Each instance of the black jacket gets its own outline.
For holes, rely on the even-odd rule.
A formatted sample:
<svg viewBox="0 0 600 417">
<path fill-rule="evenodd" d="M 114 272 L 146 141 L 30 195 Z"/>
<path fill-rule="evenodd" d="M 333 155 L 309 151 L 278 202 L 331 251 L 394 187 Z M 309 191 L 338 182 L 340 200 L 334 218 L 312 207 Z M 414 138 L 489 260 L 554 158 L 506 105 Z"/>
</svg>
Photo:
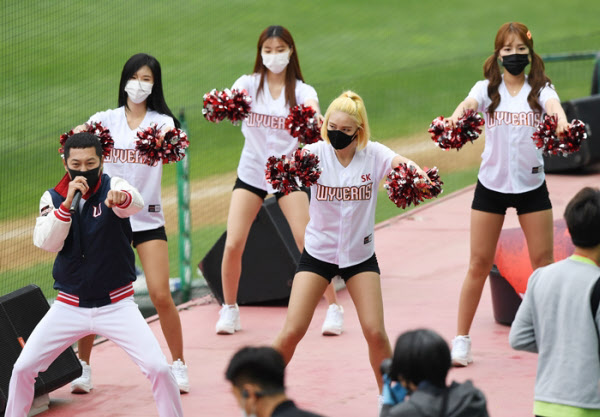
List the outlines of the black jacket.
<svg viewBox="0 0 600 417">
<path fill-rule="evenodd" d="M 428 384 L 418 388 L 408 399 L 401 403 L 394 405 L 383 405 L 380 417 L 489 417 L 486 405 L 486 400 L 482 392 L 473 386 L 470 380 L 461 384 L 454 382 L 447 388 L 447 404 L 445 412 L 442 414 L 444 390 Z"/>
</svg>

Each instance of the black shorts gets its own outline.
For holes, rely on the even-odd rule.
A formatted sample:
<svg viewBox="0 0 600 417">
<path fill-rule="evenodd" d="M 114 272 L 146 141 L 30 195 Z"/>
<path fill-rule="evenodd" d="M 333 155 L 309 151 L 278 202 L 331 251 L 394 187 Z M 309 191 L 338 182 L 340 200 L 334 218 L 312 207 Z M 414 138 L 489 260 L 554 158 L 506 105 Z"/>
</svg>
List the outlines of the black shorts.
<svg viewBox="0 0 600 417">
<path fill-rule="evenodd" d="M 551 209 L 552 208 L 547 187 L 545 182 L 538 188 L 527 192 L 514 194 L 510 193 L 502 193 L 491 190 L 482 185 L 478 179 L 471 208 L 475 210 L 504 215 L 508 207 L 515 207 L 518 215 Z"/>
<path fill-rule="evenodd" d="M 375 253 L 368 259 L 358 264 L 349 267 L 341 268 L 337 265 L 325 262 L 317 259 L 312 256 L 305 250 L 304 250 L 299 261 L 296 272 L 306 271 L 315 273 L 323 277 L 329 282 L 336 276 L 339 275 L 345 282 L 354 276 L 360 273 L 370 271 L 380 274 L 380 271 Z"/>
<path fill-rule="evenodd" d="M 268 194 L 266 190 L 261 189 L 248 184 L 236 177 L 236 181 L 234 185 L 233 190 L 240 188 L 251 192 L 258 196 L 264 200 Z M 277 200 L 278 200 L 286 194 L 279 192 L 273 193 Z M 310 189 L 307 187 L 303 187 L 300 189 L 310 195 Z"/>
<path fill-rule="evenodd" d="M 154 229 L 136 232 L 133 232 L 133 246 L 134 248 L 138 245 L 145 242 L 153 240 L 162 240 L 167 241 L 167 237 L 165 227 L 161 225 L 161 227 Z"/>
</svg>

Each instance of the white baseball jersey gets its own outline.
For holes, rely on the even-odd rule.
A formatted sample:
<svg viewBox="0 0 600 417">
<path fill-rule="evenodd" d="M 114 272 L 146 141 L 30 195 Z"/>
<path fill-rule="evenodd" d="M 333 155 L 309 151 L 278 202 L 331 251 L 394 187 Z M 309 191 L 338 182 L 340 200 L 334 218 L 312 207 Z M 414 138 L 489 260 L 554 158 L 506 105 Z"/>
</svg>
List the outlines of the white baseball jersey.
<svg viewBox="0 0 600 417">
<path fill-rule="evenodd" d="M 521 193 L 533 190 L 541 186 L 545 178 L 543 166 L 542 150 L 538 150 L 535 145 L 532 136 L 542 118 L 542 114 L 533 111 L 526 100 L 531 89 L 526 76 L 525 83 L 516 97 L 511 96 L 506 87 L 504 81 L 499 85 L 500 102 L 491 119 L 487 109 L 491 102 L 487 92 L 489 81 L 485 80 L 477 82 L 470 92 L 467 98 L 474 98 L 478 103 L 478 111 L 484 113 L 485 123 L 485 146 L 478 176 L 479 181 L 487 188 L 501 193 Z M 539 103 L 544 109 L 548 99 L 554 98 L 558 100 L 558 96 L 552 85 L 547 85 L 540 90 Z"/>
<path fill-rule="evenodd" d="M 366 148 L 356 152 L 348 167 L 343 167 L 336 157 L 334 148 L 323 140 L 305 147 L 319 157 L 322 173 L 317 183 L 311 187 L 310 218 L 305 234 L 305 249 L 312 256 L 322 261 L 335 264 L 342 268 L 358 264 L 370 258 L 374 253 L 374 225 L 378 186 L 380 182 L 390 171 L 396 153 L 380 143 L 369 141 Z"/>
<path fill-rule="evenodd" d="M 146 128 L 155 122 L 159 127 L 174 128 L 173 119 L 169 116 L 148 110 L 138 129 L 132 130 L 128 125 L 124 107 L 119 108 L 97 113 L 89 118 L 88 123 L 95 122 L 101 122 L 103 126 L 109 129 L 114 141 L 114 146 L 110 155 L 104 158 L 104 172 L 109 175 L 126 179 L 129 183 L 139 190 L 145 202 L 144 209 L 130 218 L 132 229 L 135 232 L 155 229 L 163 226 L 165 222 L 161 200 L 162 162 L 152 166 L 145 164 L 135 147 L 135 142 L 137 138 L 137 132 Z"/>
<path fill-rule="evenodd" d="M 265 179 L 265 167 L 269 156 L 281 157 L 283 155 L 289 155 L 298 147 L 298 141 L 289 134 L 285 127 L 285 119 L 289 114 L 290 104 L 285 102 L 285 87 L 283 88 L 280 97 L 274 100 L 270 93 L 267 80 L 265 76 L 263 89 L 258 97 L 257 92 L 260 81 L 260 75 L 255 73 L 251 75 L 244 75 L 235 82 L 231 89 L 246 90 L 252 98 L 251 111 L 248 118 L 242 123 L 242 131 L 245 141 L 237 171 L 238 176 L 243 182 L 271 193 L 276 192 Z M 316 89 L 296 79 L 295 96 L 298 106 L 310 99 L 318 101 Z"/>
</svg>

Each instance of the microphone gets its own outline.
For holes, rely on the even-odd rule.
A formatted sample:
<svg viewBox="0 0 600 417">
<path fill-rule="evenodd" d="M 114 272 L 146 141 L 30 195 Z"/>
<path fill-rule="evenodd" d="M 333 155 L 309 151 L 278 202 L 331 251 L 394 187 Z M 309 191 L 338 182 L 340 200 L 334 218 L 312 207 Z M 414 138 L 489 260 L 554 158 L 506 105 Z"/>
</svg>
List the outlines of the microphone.
<svg viewBox="0 0 600 417">
<path fill-rule="evenodd" d="M 71 205 L 69 209 L 70 214 L 74 214 L 76 211 L 79 205 L 82 195 L 81 191 L 77 190 L 76 190 L 73 197 Z"/>
</svg>

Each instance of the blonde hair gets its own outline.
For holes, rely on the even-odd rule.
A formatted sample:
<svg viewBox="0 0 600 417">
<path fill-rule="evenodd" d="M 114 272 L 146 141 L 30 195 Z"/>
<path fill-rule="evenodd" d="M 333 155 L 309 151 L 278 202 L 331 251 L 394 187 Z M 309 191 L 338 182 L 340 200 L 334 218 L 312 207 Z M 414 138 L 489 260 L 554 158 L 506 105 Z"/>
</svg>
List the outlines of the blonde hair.
<svg viewBox="0 0 600 417">
<path fill-rule="evenodd" d="M 365 106 L 361 97 L 352 91 L 349 90 L 344 92 L 330 104 L 324 117 L 324 120 L 321 129 L 321 136 L 326 142 L 330 143 L 327 133 L 327 128 L 329 119 L 332 112 L 339 111 L 346 113 L 353 119 L 358 126 L 357 137 L 357 151 L 365 148 L 370 138 L 370 130 Z"/>
</svg>

